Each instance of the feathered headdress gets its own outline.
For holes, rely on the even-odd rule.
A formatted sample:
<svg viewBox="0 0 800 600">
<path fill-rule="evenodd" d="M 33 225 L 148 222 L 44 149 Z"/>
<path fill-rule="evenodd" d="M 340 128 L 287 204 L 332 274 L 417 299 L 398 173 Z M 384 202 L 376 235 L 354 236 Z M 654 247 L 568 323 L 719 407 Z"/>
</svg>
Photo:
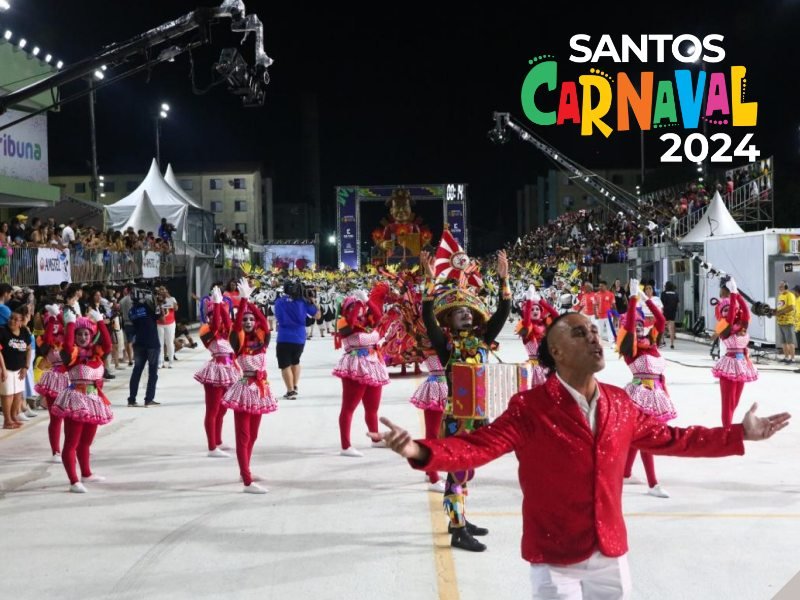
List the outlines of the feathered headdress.
<svg viewBox="0 0 800 600">
<path fill-rule="evenodd" d="M 435 254 L 434 273 L 436 278 L 452 279 L 458 281 L 465 280 L 467 284 L 478 288 L 482 287 L 483 283 L 477 265 L 469 257 L 452 235 L 449 230 L 445 229 L 442 234 L 442 238 Z"/>
</svg>

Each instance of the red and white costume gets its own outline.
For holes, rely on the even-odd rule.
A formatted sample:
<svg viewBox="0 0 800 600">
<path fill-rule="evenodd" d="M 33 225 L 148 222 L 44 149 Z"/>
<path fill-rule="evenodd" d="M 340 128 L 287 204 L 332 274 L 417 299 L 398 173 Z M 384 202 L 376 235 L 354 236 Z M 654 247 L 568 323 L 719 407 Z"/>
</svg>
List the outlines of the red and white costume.
<svg viewBox="0 0 800 600">
<path fill-rule="evenodd" d="M 227 304 L 215 301 L 209 323 L 201 327 L 200 338 L 213 357 L 193 377 L 204 385 L 206 409 L 204 425 L 209 453 L 222 446 L 222 435 L 223 419 L 227 409 L 221 402 L 225 391 L 239 381 L 241 373 L 235 359 L 234 350 L 230 343 L 231 322 Z"/>
<path fill-rule="evenodd" d="M 67 324 L 62 353 L 62 361 L 67 364 L 70 385 L 59 393 L 54 402 L 51 411 L 56 416 L 64 420 L 65 437 L 62 455 L 62 460 L 71 484 L 79 483 L 76 468 L 76 456 L 80 466 L 82 478 L 92 477 L 90 462 L 90 446 L 95 436 L 98 425 L 108 424 L 113 418 L 110 403 L 102 391 L 104 367 L 103 356 L 112 350 L 111 338 L 103 320 L 97 323 L 85 317 L 79 317 L 76 322 Z M 75 331 L 87 328 L 92 334 L 92 340 L 87 347 L 78 347 L 75 343 Z M 99 332 L 99 339 L 94 335 Z"/>
<path fill-rule="evenodd" d="M 332 373 L 343 381 L 342 406 L 339 417 L 340 439 L 342 450 L 351 449 L 350 432 L 353 415 L 358 405 L 363 402 L 365 413 L 365 419 L 369 432 L 378 432 L 378 411 L 380 403 L 382 387 L 390 382 L 382 354 L 378 346 L 381 339 L 380 334 L 376 328 L 382 317 L 383 300 L 388 290 L 388 286 L 379 284 L 375 287 L 367 300 L 353 296 L 346 298 L 343 304 L 335 338 L 336 348 L 344 346 L 344 353 Z"/>
<path fill-rule="evenodd" d="M 259 309 L 248 301 L 247 297 L 241 297 L 231 335 L 231 344 L 236 353 L 236 361 L 241 371 L 241 376 L 225 393 L 222 400 L 222 406 L 233 410 L 236 436 L 236 453 L 242 479 L 245 486 L 250 486 L 253 481 L 250 469 L 250 462 L 254 445 L 258 435 L 262 415 L 275 411 L 278 407 L 267 380 L 266 367 L 266 353 L 270 338 L 270 330 L 266 319 Z M 242 324 L 245 314 L 252 314 L 256 321 L 255 329 L 249 333 L 244 331 Z"/>
<path fill-rule="evenodd" d="M 664 375 L 666 360 L 659 354 L 657 340 L 659 335 L 664 331 L 666 320 L 657 306 L 648 298 L 645 303 L 653 317 L 653 326 L 644 333 L 645 319 L 637 310 L 638 297 L 630 297 L 626 315 L 620 319 L 620 330 L 617 336 L 618 348 L 633 375 L 633 380 L 625 386 L 625 390 L 635 405 L 645 414 L 663 423 L 675 418 L 677 413 L 666 389 Z M 652 453 L 642 451 L 641 456 L 651 493 L 667 495 L 660 489 L 653 490 L 658 484 Z M 625 468 L 625 478 L 630 477 L 637 452 L 636 448 L 630 447 Z M 642 328 L 642 335 L 637 334 L 637 325 Z"/>
<path fill-rule="evenodd" d="M 530 299 L 524 301 L 522 307 L 522 318 L 517 327 L 517 333 L 520 337 L 525 347 L 532 370 L 531 377 L 531 388 L 542 385 L 549 374 L 549 370 L 539 364 L 539 346 L 546 333 L 549 322 L 556 318 L 558 314 L 556 310 L 542 298 Z"/>
<path fill-rule="evenodd" d="M 750 359 L 748 347 L 750 339 L 747 330 L 750 319 L 750 311 L 744 299 L 737 293 L 731 293 L 729 298 L 722 299 L 715 309 L 718 322 L 716 330 L 726 350 L 712 369 L 712 374 L 720 380 L 721 402 L 721 419 L 724 427 L 730 427 L 733 419 L 733 415 L 742 395 L 744 384 L 758 379 L 758 372 Z"/>
<path fill-rule="evenodd" d="M 56 397 L 69 386 L 70 381 L 61 354 L 64 343 L 64 329 L 61 314 L 57 315 L 48 314 L 45 318 L 45 329 L 41 345 L 47 348 L 45 358 L 50 367 L 41 376 L 38 383 L 34 386 L 34 390 L 44 398 L 49 414 L 48 437 L 53 457 L 60 454 L 60 441 L 63 419 L 53 413 L 52 408 Z"/>
</svg>

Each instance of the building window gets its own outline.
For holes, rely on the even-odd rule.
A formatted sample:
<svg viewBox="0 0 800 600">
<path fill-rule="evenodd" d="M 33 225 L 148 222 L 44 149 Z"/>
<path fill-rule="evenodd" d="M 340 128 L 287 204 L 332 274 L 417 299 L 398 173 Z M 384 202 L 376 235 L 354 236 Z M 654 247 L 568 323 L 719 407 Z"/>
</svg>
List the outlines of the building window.
<svg viewBox="0 0 800 600">
<path fill-rule="evenodd" d="M 236 223 L 235 225 L 235 229 L 238 229 L 241 233 L 246 234 L 247 232 L 247 227 L 246 223 Z"/>
<path fill-rule="evenodd" d="M 214 190 L 221 190 L 223 187 L 223 183 L 222 179 L 214 178 L 213 178 L 209 180 L 209 189 Z"/>
<path fill-rule="evenodd" d="M 182 179 L 180 180 L 179 181 L 179 185 L 183 190 L 188 191 L 189 191 L 193 190 L 193 180 L 189 179 Z"/>
<path fill-rule="evenodd" d="M 234 178 L 233 181 L 233 185 L 234 189 L 242 189 L 240 190 L 246 189 L 245 180 L 244 178 Z"/>
<path fill-rule="evenodd" d="M 104 181 L 103 191 L 110 193 L 114 193 L 115 191 L 115 182 L 111 181 Z"/>
<path fill-rule="evenodd" d="M 126 184 L 126 190 L 128 193 L 132 192 L 138 187 L 139 183 L 136 181 L 127 181 Z"/>
<path fill-rule="evenodd" d="M 223 211 L 223 203 L 220 201 L 212 201 L 210 204 L 210 208 L 212 212 L 217 213 L 222 213 Z"/>
<path fill-rule="evenodd" d="M 235 206 L 234 210 L 238 212 L 246 212 L 247 210 L 247 202 L 244 200 L 238 200 L 236 201 L 235 202 Z"/>
<path fill-rule="evenodd" d="M 74 193 L 85 193 L 86 191 L 86 184 L 83 182 L 79 183 L 75 183 L 74 186 Z"/>
</svg>

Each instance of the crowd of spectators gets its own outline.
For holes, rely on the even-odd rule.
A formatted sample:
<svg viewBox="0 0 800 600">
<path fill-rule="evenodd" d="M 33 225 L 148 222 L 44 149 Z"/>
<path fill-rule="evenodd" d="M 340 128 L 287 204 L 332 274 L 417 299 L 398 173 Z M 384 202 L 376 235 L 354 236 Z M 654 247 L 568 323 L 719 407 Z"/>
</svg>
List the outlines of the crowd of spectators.
<svg viewBox="0 0 800 600">
<path fill-rule="evenodd" d="M 232 232 L 228 233 L 227 228 L 223 227 L 214 230 L 214 243 L 242 247 L 248 247 L 248 240 L 246 234 L 241 231 L 237 227 Z"/>
<path fill-rule="evenodd" d="M 544 266 L 553 266 L 563 262 L 573 263 L 580 267 L 589 267 L 604 263 L 626 262 L 629 248 L 646 245 L 653 240 L 665 241 L 674 238 L 680 220 L 690 214 L 701 213 L 710 203 L 715 191 L 719 192 L 726 204 L 730 204 L 736 190 L 744 190 L 748 198 L 764 199 L 772 184 L 767 161 L 730 171 L 724 177 L 724 183 L 718 180 L 707 187 L 700 181 L 647 194 L 639 200 L 635 217 L 602 206 L 572 211 L 559 216 L 554 220 L 527 233 L 515 243 L 507 246 L 508 257 L 519 261 L 536 260 Z"/>
</svg>

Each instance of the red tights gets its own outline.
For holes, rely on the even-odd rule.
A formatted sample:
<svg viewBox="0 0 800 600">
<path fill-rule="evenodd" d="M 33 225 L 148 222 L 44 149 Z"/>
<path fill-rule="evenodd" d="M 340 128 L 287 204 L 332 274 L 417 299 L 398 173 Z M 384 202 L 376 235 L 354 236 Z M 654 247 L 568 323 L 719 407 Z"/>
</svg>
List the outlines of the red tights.
<svg viewBox="0 0 800 600">
<path fill-rule="evenodd" d="M 48 435 L 52 456 L 60 452 L 60 440 L 62 428 L 63 418 L 56 416 L 50 411 L 55 399 L 45 398 L 49 416 Z"/>
<path fill-rule="evenodd" d="M 643 451 L 641 453 L 642 462 L 644 466 L 646 474 L 648 486 L 651 488 L 658 484 L 655 472 L 653 455 Z M 628 455 L 624 475 L 626 478 L 631 476 L 633 464 L 638 450 L 634 448 L 630 448 Z"/>
<path fill-rule="evenodd" d="M 739 403 L 744 387 L 744 382 L 739 382 L 724 378 L 720 378 L 721 402 L 721 414 L 723 427 L 728 428 L 731 426 L 734 413 Z"/>
<path fill-rule="evenodd" d="M 206 409 L 204 423 L 208 446 L 209 451 L 213 450 L 222 444 L 222 436 L 223 418 L 228 409 L 220 403 L 226 390 L 223 387 L 204 384 Z"/>
<path fill-rule="evenodd" d="M 76 468 L 76 455 L 81 471 L 82 477 L 88 477 L 92 475 L 90 464 L 90 447 L 95 436 L 98 426 L 94 424 L 84 423 L 67 418 L 64 422 L 65 438 L 63 448 L 62 461 L 71 485 L 79 481 Z"/>
<path fill-rule="evenodd" d="M 425 429 L 425 439 L 431 440 L 439 438 L 439 436 L 443 414 L 442 410 L 435 410 L 425 409 L 424 411 Z M 439 475 L 437 471 L 430 471 L 426 473 L 429 479 L 430 483 L 435 483 L 439 481 Z"/>
<path fill-rule="evenodd" d="M 343 390 L 341 411 L 339 417 L 340 441 L 343 450 L 350 447 L 350 433 L 353 416 L 356 408 L 363 400 L 365 415 L 365 421 L 369 432 L 378 432 L 378 411 L 381 398 L 382 386 L 370 386 L 355 381 L 351 379 L 343 378 L 342 383 Z"/>
<path fill-rule="evenodd" d="M 249 466 L 252 454 L 253 448 L 257 438 L 262 415 L 260 414 L 252 414 L 242 411 L 234 411 L 234 417 L 236 444 L 236 453 L 241 475 L 244 485 L 249 486 L 252 482 L 252 478 Z"/>
</svg>

